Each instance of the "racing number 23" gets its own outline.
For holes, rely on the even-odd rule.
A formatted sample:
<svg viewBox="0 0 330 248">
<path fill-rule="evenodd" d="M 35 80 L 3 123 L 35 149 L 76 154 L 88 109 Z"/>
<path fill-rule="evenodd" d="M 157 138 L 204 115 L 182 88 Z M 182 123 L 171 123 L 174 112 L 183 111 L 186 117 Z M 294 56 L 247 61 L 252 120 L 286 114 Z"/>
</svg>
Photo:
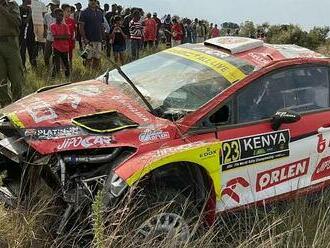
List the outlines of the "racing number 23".
<svg viewBox="0 0 330 248">
<path fill-rule="evenodd" d="M 240 144 L 238 140 L 231 140 L 233 141 L 228 141 L 223 143 L 222 146 L 222 164 L 225 164 L 230 163 L 236 161 L 240 159 L 240 153 L 241 155 L 240 148 Z"/>
</svg>

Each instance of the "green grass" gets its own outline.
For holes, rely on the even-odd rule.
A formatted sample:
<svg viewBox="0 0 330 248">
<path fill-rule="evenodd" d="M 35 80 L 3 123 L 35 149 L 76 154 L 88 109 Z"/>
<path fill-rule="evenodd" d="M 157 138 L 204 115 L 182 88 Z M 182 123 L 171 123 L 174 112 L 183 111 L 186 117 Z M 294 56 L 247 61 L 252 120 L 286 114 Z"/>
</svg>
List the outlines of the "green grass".
<svg viewBox="0 0 330 248">
<path fill-rule="evenodd" d="M 200 238 L 178 245 L 182 247 L 223 247 L 227 248 L 237 247 L 241 248 L 282 247 L 295 247 L 299 248 L 310 247 L 321 248 L 330 246 L 330 215 L 329 210 L 330 193 L 327 191 L 315 197 L 307 197 L 295 199 L 291 202 L 285 202 L 271 206 L 258 208 L 254 207 L 235 214 L 222 214 L 220 220 L 215 226 L 210 227 Z M 57 240 L 53 230 L 57 223 L 58 216 L 52 200 L 47 197 L 40 199 L 27 210 L 20 208 L 9 210 L 0 204 L 0 247 L 34 248 L 45 247 L 78 247 L 73 245 L 79 237 L 79 233 L 67 234 L 64 238 Z M 138 247 L 134 241 L 133 230 L 127 230 L 124 225 L 131 217 L 124 209 L 111 209 L 107 219 L 103 218 L 102 208 L 100 204 L 101 200 L 98 197 L 93 206 L 93 224 L 92 231 L 94 235 L 93 246 L 99 248 L 107 247 L 126 248 L 141 247 L 150 248 L 155 246 L 152 241 L 146 240 Z M 43 65 L 40 58 L 38 70 L 32 71 L 29 67 L 26 76 L 26 82 L 24 86 L 24 95 L 29 94 L 44 86 L 66 82 L 65 78 L 50 79 L 49 73 Z M 73 62 L 72 82 L 82 81 L 97 77 L 112 66 L 105 58 L 99 71 L 89 70 L 84 67 L 77 52 Z M 178 246 L 173 240 L 166 240 L 160 247 L 168 248 Z M 322 53 L 330 55 L 330 42 L 318 49 Z"/>
<path fill-rule="evenodd" d="M 102 61 L 100 69 L 89 69 L 84 66 L 82 58 L 80 56 L 80 52 L 76 50 L 74 54 L 73 61 L 72 72 L 69 80 L 64 77 L 63 74 L 55 79 L 52 79 L 50 75 L 51 75 L 50 70 L 45 67 L 43 61 L 41 57 L 38 58 L 38 68 L 33 71 L 29 65 L 27 65 L 27 71 L 25 75 L 26 79 L 23 88 L 23 95 L 26 95 L 36 91 L 38 89 L 45 86 L 67 82 L 69 81 L 74 82 L 78 82 L 87 80 L 95 78 L 106 72 L 107 68 L 113 68 L 112 64 L 107 59 L 103 54 L 101 59 Z M 153 52 L 147 50 L 143 52 L 142 57 L 147 56 L 153 53 Z M 163 46 L 155 51 L 162 51 L 165 47 Z"/>
</svg>

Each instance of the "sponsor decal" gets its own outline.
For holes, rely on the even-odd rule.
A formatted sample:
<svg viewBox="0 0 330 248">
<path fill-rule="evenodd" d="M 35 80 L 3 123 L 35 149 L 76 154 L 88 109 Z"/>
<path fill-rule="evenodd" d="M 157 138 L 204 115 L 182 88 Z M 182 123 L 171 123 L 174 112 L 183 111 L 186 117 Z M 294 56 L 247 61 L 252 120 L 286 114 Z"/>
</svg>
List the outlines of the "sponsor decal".
<svg viewBox="0 0 330 248">
<path fill-rule="evenodd" d="M 217 152 L 216 150 L 212 150 L 211 148 L 206 148 L 206 151 L 205 151 L 199 155 L 200 159 L 204 160 L 205 159 L 211 158 L 215 156 L 216 156 Z"/>
<path fill-rule="evenodd" d="M 204 53 L 186 48 L 180 47 L 176 47 L 164 51 L 164 53 L 167 53 L 181 57 L 203 65 L 208 67 L 215 71 L 221 75 L 231 83 L 233 83 L 242 79 L 246 77 L 246 76 L 241 70 L 230 63 L 226 61 Z"/>
<path fill-rule="evenodd" d="M 68 88 L 68 91 L 71 91 L 78 94 L 83 96 L 90 97 L 96 96 L 102 93 L 101 89 L 96 86 L 90 85 L 80 85 L 70 88 Z"/>
<path fill-rule="evenodd" d="M 61 94 L 59 97 L 59 99 L 57 101 L 58 104 L 69 103 L 73 109 L 77 109 L 81 101 L 81 97 L 79 95 L 75 94 Z"/>
<path fill-rule="evenodd" d="M 24 130 L 24 136 L 29 138 L 41 140 L 56 139 L 71 137 L 78 136 L 83 134 L 83 132 L 80 127 L 72 126 L 63 126 L 65 127 L 47 128 L 27 129 Z"/>
<path fill-rule="evenodd" d="M 211 49 L 207 47 L 203 46 L 205 45 L 199 46 L 201 45 L 196 45 L 192 47 L 192 49 L 198 51 L 208 54 L 208 55 L 220 58 L 226 58 L 230 57 L 230 55 L 226 53 L 219 50 Z"/>
<path fill-rule="evenodd" d="M 248 39 L 243 37 L 219 37 L 215 39 L 219 45 L 226 44 L 237 44 L 244 43 L 248 42 Z"/>
<path fill-rule="evenodd" d="M 88 148 L 94 146 L 103 146 L 111 144 L 112 139 L 111 136 L 89 136 L 87 137 L 77 137 L 69 138 L 65 139 L 63 143 L 57 147 L 58 150 L 62 150 L 66 149 L 82 147 L 84 148 Z"/>
<path fill-rule="evenodd" d="M 31 116 L 35 123 L 38 123 L 49 120 L 53 120 L 57 118 L 58 117 L 54 110 L 52 109 L 50 104 L 42 100 L 37 100 L 39 101 L 34 102 L 29 105 L 28 105 L 26 109 L 30 116 Z"/>
<path fill-rule="evenodd" d="M 197 141 L 199 142 L 185 144 L 180 146 L 172 147 L 163 148 L 156 151 L 155 152 L 155 157 L 163 157 L 173 153 L 185 151 L 191 149 L 198 147 L 202 145 L 205 145 L 205 143 L 201 141 Z"/>
<path fill-rule="evenodd" d="M 236 187 L 239 186 L 246 188 L 250 186 L 249 182 L 247 181 L 242 177 L 236 177 L 238 178 L 231 179 L 231 180 L 227 182 L 226 187 L 222 190 L 221 194 L 221 198 L 222 197 L 226 195 L 230 197 L 231 199 L 237 203 L 240 203 L 240 198 L 239 194 L 235 192 Z"/>
<path fill-rule="evenodd" d="M 317 151 L 319 153 L 323 153 L 327 146 L 327 141 L 324 137 L 323 139 L 323 134 L 318 134 L 317 137 L 318 135 Z M 330 146 L 330 142 L 328 146 L 328 147 Z"/>
<path fill-rule="evenodd" d="M 222 171 L 224 171 L 248 165 L 267 161 L 275 159 L 289 156 L 289 149 L 290 135 L 289 130 L 280 130 L 282 131 L 273 132 L 252 136 L 244 137 L 237 139 L 225 141 L 222 144 L 221 155 L 221 159 Z"/>
<path fill-rule="evenodd" d="M 257 174 L 256 189 L 257 192 L 265 190 L 272 187 L 291 180 L 305 175 L 307 174 L 310 161 L 310 158 L 305 159 L 281 166 L 276 168 L 261 172 Z"/>
<path fill-rule="evenodd" d="M 271 60 L 266 53 L 250 52 L 249 51 L 248 55 L 256 64 L 263 65 L 267 65 Z"/>
<path fill-rule="evenodd" d="M 170 138 L 170 136 L 169 132 L 160 130 L 147 130 L 145 131 L 139 135 L 139 141 L 144 142 L 149 142 L 153 141 L 162 140 Z"/>
<path fill-rule="evenodd" d="M 23 128 L 25 127 L 21 120 L 18 117 L 16 113 L 11 113 L 7 115 L 9 116 L 8 117 L 13 124 L 15 126 L 19 128 Z"/>
<path fill-rule="evenodd" d="M 113 95 L 112 100 L 115 100 L 120 103 L 124 105 L 127 109 L 140 118 L 144 121 L 146 122 L 150 119 L 139 110 L 130 103 L 129 103 L 127 99 L 124 99 L 120 96 L 114 96 Z"/>
<path fill-rule="evenodd" d="M 312 175 L 311 180 L 314 181 L 322 179 L 330 176 L 330 156 L 328 156 L 326 157 L 321 159 L 314 172 Z"/>
</svg>

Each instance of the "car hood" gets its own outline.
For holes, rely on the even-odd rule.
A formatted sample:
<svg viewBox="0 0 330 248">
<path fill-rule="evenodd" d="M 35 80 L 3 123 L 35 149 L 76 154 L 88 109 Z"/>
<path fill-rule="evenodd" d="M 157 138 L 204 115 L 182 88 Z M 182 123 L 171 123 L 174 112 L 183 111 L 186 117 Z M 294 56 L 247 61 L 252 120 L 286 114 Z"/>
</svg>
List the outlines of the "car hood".
<svg viewBox="0 0 330 248">
<path fill-rule="evenodd" d="M 32 94 L 2 109 L 2 113 L 6 114 L 14 125 L 21 128 L 52 127 L 67 125 L 71 125 L 74 118 L 105 112 L 117 112 L 123 115 L 139 126 L 152 122 L 156 117 L 152 115 L 135 100 L 124 94 L 115 87 L 105 84 L 98 80 L 91 80 L 67 85 L 50 89 Z"/>
</svg>

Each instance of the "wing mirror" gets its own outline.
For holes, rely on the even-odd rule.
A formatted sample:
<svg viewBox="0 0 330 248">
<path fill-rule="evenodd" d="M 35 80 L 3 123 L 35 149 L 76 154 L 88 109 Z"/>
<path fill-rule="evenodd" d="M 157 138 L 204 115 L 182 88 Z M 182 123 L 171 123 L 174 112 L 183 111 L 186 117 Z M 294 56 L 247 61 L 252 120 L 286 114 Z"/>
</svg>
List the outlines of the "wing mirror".
<svg viewBox="0 0 330 248">
<path fill-rule="evenodd" d="M 293 123 L 298 121 L 301 119 L 301 115 L 298 113 L 294 111 L 286 109 L 280 109 L 282 110 L 278 110 L 272 117 L 272 121 L 271 122 L 273 130 L 278 130 L 283 123 Z"/>
</svg>

